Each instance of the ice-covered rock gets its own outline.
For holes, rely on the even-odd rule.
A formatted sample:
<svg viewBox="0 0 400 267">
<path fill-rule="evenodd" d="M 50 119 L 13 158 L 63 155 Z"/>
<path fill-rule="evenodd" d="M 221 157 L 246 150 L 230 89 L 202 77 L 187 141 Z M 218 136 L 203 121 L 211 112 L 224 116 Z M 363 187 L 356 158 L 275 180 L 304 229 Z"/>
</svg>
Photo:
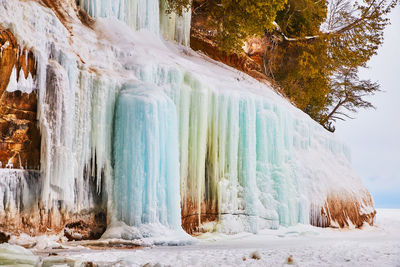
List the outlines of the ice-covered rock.
<svg viewBox="0 0 400 267">
<path fill-rule="evenodd" d="M 20 246 L 15 245 L 11 245 L 7 243 L 3 244 L 0 244 L 0 265 L 13 266 L 38 266 L 40 261 L 39 257 L 34 255 L 32 252 Z"/>
</svg>

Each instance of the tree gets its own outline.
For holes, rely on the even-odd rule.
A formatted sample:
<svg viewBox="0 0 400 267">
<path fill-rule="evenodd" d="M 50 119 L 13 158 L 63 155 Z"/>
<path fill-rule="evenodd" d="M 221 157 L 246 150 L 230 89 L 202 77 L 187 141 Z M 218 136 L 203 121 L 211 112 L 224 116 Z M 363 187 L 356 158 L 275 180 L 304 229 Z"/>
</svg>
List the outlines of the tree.
<svg viewBox="0 0 400 267">
<path fill-rule="evenodd" d="M 267 62 L 268 68 L 263 68 L 266 70 L 265 74 L 273 78 L 283 89 L 285 93 L 294 104 L 299 108 L 316 120 L 319 121 L 326 108 L 327 102 L 327 96 L 330 90 L 329 78 L 333 72 L 332 65 L 332 59 L 327 54 L 329 42 L 326 37 L 312 38 L 308 36 L 320 36 L 320 28 L 327 16 L 327 5 L 326 1 L 303 0 L 289 0 L 284 10 L 278 12 L 276 21 L 279 27 L 270 38 L 275 38 L 276 35 L 280 36 L 279 41 L 274 47 L 264 58 Z"/>
<path fill-rule="evenodd" d="M 320 122 L 324 127 L 331 131 L 335 130 L 333 123 L 338 119 L 343 120 L 351 117 L 348 113 L 355 113 L 360 108 L 374 108 L 373 104 L 365 100 L 366 96 L 373 95 L 380 90 L 378 83 L 367 80 L 360 80 L 358 73 L 359 69 L 366 66 L 371 57 L 376 54 L 379 47 L 383 42 L 383 32 L 389 21 L 387 16 L 397 3 L 397 1 L 373 0 L 367 0 L 356 2 L 352 5 L 351 2 L 344 0 L 336 0 L 331 3 L 331 12 L 327 22 L 327 28 L 329 37 L 329 46 L 328 53 L 334 60 L 334 72 L 330 80 L 330 84 L 331 90 L 328 96 L 328 101 L 329 105 Z"/>
<path fill-rule="evenodd" d="M 360 80 L 358 76 L 358 72 L 356 68 L 344 68 L 337 72 L 334 79 L 332 79 L 331 90 L 328 96 L 328 100 L 333 109 L 330 112 L 324 116 L 321 122 L 325 127 L 331 131 L 335 131 L 335 127 L 331 124 L 337 120 L 343 120 L 346 118 L 352 118 L 343 111 L 345 110 L 356 113 L 359 108 L 374 108 L 371 102 L 367 101 L 364 97 L 372 95 L 381 90 L 379 84 L 370 80 Z"/>
<path fill-rule="evenodd" d="M 189 9 L 191 5 L 192 1 L 190 0 L 162 0 L 166 2 L 168 6 L 167 13 L 174 12 L 179 15 L 182 15 L 182 12 Z"/>
<path fill-rule="evenodd" d="M 304 111 L 330 131 L 334 131 L 333 123 L 338 119 L 350 118 L 349 112 L 356 112 L 358 108 L 369 108 L 374 106 L 363 98 L 379 91 L 379 85 L 373 82 L 359 79 L 358 73 L 359 69 L 365 67 L 372 56 L 376 54 L 379 47 L 383 42 L 383 31 L 389 22 L 388 17 L 389 13 L 400 0 L 277 0 L 267 1 L 245 0 L 193 0 L 208 16 L 211 28 L 215 33 L 219 48 L 226 51 L 242 52 L 242 47 L 244 42 L 255 36 L 263 36 L 262 40 L 269 40 L 261 46 L 265 48 L 261 66 L 264 73 L 272 78 L 296 106 Z M 348 96 L 344 102 L 343 95 Z"/>
<path fill-rule="evenodd" d="M 245 41 L 254 35 L 259 36 L 263 35 L 265 31 L 270 31 L 274 29 L 274 22 L 278 11 L 283 9 L 287 0 L 271 0 L 267 1 L 251 0 L 215 0 L 211 1 L 207 1 L 206 9 L 211 17 L 210 26 L 217 30 L 217 40 L 221 49 L 225 50 L 240 51 Z"/>
<path fill-rule="evenodd" d="M 318 0 L 307 0 L 297 1 L 293 0 L 288 2 L 285 10 L 278 14 L 277 21 L 280 26 L 277 32 L 283 37 L 281 46 L 285 48 L 278 53 L 293 53 L 292 50 L 299 50 L 292 59 L 292 67 L 285 66 L 282 70 L 282 63 L 278 60 L 283 57 L 268 58 L 274 60 L 275 67 L 272 71 L 279 73 L 286 68 L 288 74 L 284 76 L 276 75 L 277 81 L 298 106 L 330 131 L 336 130 L 333 124 L 337 119 L 352 118 L 344 111 L 356 112 L 358 108 L 370 108 L 374 106 L 363 98 L 368 95 L 372 95 L 379 90 L 379 85 L 368 80 L 360 80 L 358 76 L 358 68 L 365 67 L 370 58 L 377 53 L 378 48 L 383 42 L 383 30 L 389 22 L 387 15 L 399 1 L 375 0 L 362 0 L 354 2 L 347 0 L 331 0 L 325 20 L 322 24 L 321 20 L 324 16 L 323 8 L 326 2 Z M 313 73 L 319 68 L 319 79 L 309 79 L 311 74 L 298 71 L 300 67 Z M 319 93 L 315 90 L 315 86 L 322 86 Z M 311 59 L 312 64 L 304 64 L 304 62 Z M 301 84 L 300 88 L 294 86 Z M 290 46 L 293 49 L 285 49 Z"/>
</svg>

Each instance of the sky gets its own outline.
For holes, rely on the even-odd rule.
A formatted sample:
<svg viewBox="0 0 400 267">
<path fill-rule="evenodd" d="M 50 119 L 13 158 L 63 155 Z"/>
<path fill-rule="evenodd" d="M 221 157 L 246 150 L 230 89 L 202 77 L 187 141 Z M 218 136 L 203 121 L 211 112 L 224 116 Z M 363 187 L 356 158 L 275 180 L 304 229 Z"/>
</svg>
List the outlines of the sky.
<svg viewBox="0 0 400 267">
<path fill-rule="evenodd" d="M 390 16 L 391 24 L 385 30 L 385 38 L 383 46 L 380 48 L 377 55 L 373 57 L 369 63 L 369 68 L 360 72 L 360 77 L 364 79 L 369 79 L 379 82 L 383 91 L 368 99 L 375 105 L 377 109 L 361 110 L 355 115 L 356 119 L 338 123 L 336 127 L 336 135 L 346 143 L 352 151 L 352 162 L 353 166 L 374 198 L 376 208 L 400 208 L 400 6 L 398 5 L 392 12 Z"/>
</svg>

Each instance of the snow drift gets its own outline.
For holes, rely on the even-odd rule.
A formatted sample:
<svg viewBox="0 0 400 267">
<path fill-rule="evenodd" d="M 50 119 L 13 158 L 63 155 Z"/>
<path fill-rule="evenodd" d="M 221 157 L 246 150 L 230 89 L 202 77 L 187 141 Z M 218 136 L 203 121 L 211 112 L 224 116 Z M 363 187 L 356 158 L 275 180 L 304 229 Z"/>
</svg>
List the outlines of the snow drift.
<svg viewBox="0 0 400 267">
<path fill-rule="evenodd" d="M 12 31 L 21 47 L 31 50 L 35 55 L 37 74 L 26 81 L 10 82 L 10 90 L 24 90 L 31 93 L 33 83 L 38 93 L 38 119 L 42 137 L 40 181 L 39 196 L 31 199 L 38 208 L 23 212 L 31 213 L 47 212 L 53 223 L 49 228 L 57 229 L 72 220 L 81 219 L 80 214 L 106 210 L 110 226 L 121 222 L 139 231 L 139 237 L 148 226 L 162 225 L 180 234 L 182 227 L 189 233 L 196 231 L 219 231 L 227 233 L 246 231 L 257 233 L 261 229 L 301 223 L 323 226 L 360 226 L 365 222 L 372 224 L 375 213 L 371 197 L 351 167 L 350 153 L 344 144 L 270 88 L 244 74 L 193 51 L 187 47 L 190 29 L 190 10 L 182 15 L 165 15 L 166 2 L 156 0 L 126 0 L 110 1 L 90 0 L 72 1 L 27 1 L 9 0 L 0 2 L 0 27 Z M 20 211 L 6 199 L 4 212 Z M 2 171 L 0 179 L 3 184 L 10 177 Z M 3 192 L 14 189 L 6 184 L 0 188 Z M 94 215 L 87 215 L 84 220 L 94 220 Z M 173 40 L 166 42 L 161 36 Z"/>
</svg>

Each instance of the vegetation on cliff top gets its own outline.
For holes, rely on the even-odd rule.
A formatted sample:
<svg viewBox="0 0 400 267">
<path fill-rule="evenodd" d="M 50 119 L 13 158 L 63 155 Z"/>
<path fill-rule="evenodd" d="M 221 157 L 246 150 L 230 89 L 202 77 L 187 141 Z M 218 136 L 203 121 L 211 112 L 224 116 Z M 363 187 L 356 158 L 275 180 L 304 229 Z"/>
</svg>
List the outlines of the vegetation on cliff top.
<svg viewBox="0 0 400 267">
<path fill-rule="evenodd" d="M 359 69 L 366 66 L 371 57 L 376 54 L 379 47 L 383 41 L 383 33 L 385 26 L 389 23 L 388 15 L 399 0 L 272 0 L 268 1 L 248 0 L 194 0 L 195 8 L 201 8 L 209 17 L 209 27 L 216 31 L 216 39 L 220 49 L 233 52 L 242 52 L 241 48 L 244 42 L 255 36 L 262 37 L 267 42 L 264 46 L 262 71 L 279 85 L 292 102 L 330 131 L 335 131 L 334 122 L 348 118 L 360 108 L 370 108 L 374 106 L 364 98 L 380 90 L 379 84 L 373 81 L 360 79 L 358 75 Z M 173 10 L 178 11 L 190 4 L 190 0 L 182 0 L 176 1 L 168 0 Z"/>
</svg>

